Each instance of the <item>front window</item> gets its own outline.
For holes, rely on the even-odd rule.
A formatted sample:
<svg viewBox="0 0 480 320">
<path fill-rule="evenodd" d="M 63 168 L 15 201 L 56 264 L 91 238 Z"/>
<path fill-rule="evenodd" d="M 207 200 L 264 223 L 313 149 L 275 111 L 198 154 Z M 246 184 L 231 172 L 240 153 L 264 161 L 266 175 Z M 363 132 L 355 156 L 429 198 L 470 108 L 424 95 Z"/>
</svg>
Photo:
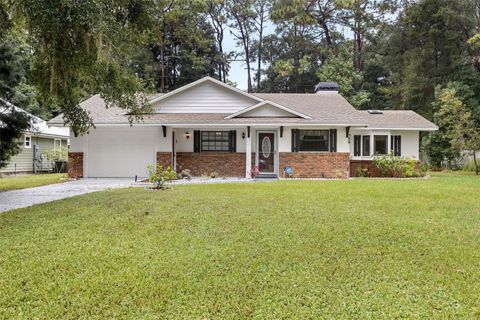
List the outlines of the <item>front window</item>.
<svg viewBox="0 0 480 320">
<path fill-rule="evenodd" d="M 299 151 L 329 151 L 329 130 L 299 130 Z"/>
<path fill-rule="evenodd" d="M 59 139 L 55 139 L 54 142 L 54 150 L 60 150 L 61 148 L 61 140 Z"/>
<path fill-rule="evenodd" d="M 31 136 L 25 136 L 24 141 L 24 147 L 27 148 L 31 148 Z"/>
<path fill-rule="evenodd" d="M 201 131 L 201 151 L 229 151 L 229 131 Z"/>
<path fill-rule="evenodd" d="M 386 154 L 388 153 L 387 148 L 388 135 L 375 135 L 374 138 L 374 154 Z"/>
</svg>

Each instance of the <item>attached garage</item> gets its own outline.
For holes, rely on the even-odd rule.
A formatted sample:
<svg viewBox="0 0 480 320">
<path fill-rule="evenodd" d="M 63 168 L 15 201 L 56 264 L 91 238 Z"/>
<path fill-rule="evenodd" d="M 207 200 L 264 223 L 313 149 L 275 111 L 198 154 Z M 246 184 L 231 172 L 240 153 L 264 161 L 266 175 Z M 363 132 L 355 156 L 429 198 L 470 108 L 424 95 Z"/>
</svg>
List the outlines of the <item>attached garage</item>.
<svg viewBox="0 0 480 320">
<path fill-rule="evenodd" d="M 154 164 L 156 160 L 155 141 L 157 134 L 155 128 L 129 127 L 114 128 L 110 127 L 108 128 L 98 128 L 92 131 L 88 136 L 88 148 L 86 154 L 84 173 L 85 177 L 136 177 L 147 177 L 148 173 L 147 168 L 148 164 Z"/>
</svg>

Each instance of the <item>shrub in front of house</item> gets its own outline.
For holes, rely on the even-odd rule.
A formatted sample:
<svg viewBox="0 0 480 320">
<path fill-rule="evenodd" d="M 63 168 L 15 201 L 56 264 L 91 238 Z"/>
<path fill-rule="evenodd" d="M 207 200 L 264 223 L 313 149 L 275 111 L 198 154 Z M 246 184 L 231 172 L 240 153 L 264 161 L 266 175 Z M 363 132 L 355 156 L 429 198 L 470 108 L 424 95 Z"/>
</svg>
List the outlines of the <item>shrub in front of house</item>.
<svg viewBox="0 0 480 320">
<path fill-rule="evenodd" d="M 157 166 L 151 165 L 150 164 L 147 168 L 149 173 L 149 182 L 153 183 L 153 188 L 158 190 L 160 189 L 164 189 L 165 187 L 165 183 L 169 181 L 177 179 L 176 171 L 172 170 L 170 166 L 163 168 L 163 166 L 159 164 L 155 165 Z"/>
<path fill-rule="evenodd" d="M 395 177 L 399 178 L 418 177 L 424 176 L 426 171 L 423 167 L 418 165 L 418 161 L 411 159 L 394 156 L 392 152 L 391 154 L 379 155 L 374 157 L 373 163 L 374 167 L 378 169 L 381 177 Z"/>
</svg>

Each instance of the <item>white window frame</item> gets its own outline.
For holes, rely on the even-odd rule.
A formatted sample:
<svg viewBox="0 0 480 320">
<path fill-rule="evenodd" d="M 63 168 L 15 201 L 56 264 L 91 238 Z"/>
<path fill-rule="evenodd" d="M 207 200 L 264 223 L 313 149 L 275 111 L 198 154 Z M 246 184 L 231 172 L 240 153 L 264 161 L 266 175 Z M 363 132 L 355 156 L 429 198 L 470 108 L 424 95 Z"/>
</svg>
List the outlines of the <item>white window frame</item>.
<svg viewBox="0 0 480 320">
<path fill-rule="evenodd" d="M 351 133 L 349 140 L 350 147 L 351 159 L 360 160 L 371 160 L 379 154 L 375 154 L 375 136 L 387 136 L 387 154 L 389 153 L 392 147 L 390 142 L 393 135 L 398 135 L 402 136 L 402 134 L 394 134 L 394 131 L 380 130 L 356 130 Z M 360 142 L 361 151 L 360 156 L 355 156 L 354 153 L 355 149 L 354 142 L 354 136 L 357 135 L 361 137 Z M 369 146 L 370 152 L 370 156 L 365 156 L 363 152 L 364 146 L 363 136 L 369 136 L 370 138 Z"/>
<path fill-rule="evenodd" d="M 58 149 L 60 150 L 62 147 L 62 140 L 60 139 L 54 139 L 54 151 L 57 151 L 57 143 L 58 141 L 59 145 Z"/>
<path fill-rule="evenodd" d="M 32 137 L 29 135 L 25 135 L 24 138 L 24 148 L 26 149 L 30 149 L 32 146 Z M 28 142 L 28 146 L 27 144 Z"/>
</svg>

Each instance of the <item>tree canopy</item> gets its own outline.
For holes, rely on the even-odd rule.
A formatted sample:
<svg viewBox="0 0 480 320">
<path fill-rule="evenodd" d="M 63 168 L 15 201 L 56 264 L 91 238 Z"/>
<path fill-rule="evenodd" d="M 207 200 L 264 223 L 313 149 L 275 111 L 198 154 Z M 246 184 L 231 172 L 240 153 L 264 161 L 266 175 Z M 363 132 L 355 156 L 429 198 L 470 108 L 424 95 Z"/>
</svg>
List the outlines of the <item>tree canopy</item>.
<svg viewBox="0 0 480 320">
<path fill-rule="evenodd" d="M 380 0 L 153 0 L 92 0 L 78 1 L 0 0 L 0 96 L 35 114 L 48 118 L 61 112 L 75 134 L 85 134 L 92 124 L 88 113 L 79 107 L 79 102 L 94 93 L 100 93 L 110 106 L 114 104 L 127 110 L 133 122 L 150 110 L 146 98 L 147 93 L 169 91 L 207 75 L 227 82 L 231 63 L 238 60 L 245 65 L 246 90 L 256 92 L 312 92 L 317 81 L 338 81 L 342 93 L 356 107 L 362 109 L 411 109 L 434 121 L 438 106 L 436 93 L 454 83 L 468 88 L 470 97 L 466 106 L 476 129 L 480 122 L 480 106 L 475 102 L 480 100 L 480 2 L 476 0 Z M 236 51 L 226 51 L 225 40 L 228 35 L 237 41 Z"/>
</svg>

